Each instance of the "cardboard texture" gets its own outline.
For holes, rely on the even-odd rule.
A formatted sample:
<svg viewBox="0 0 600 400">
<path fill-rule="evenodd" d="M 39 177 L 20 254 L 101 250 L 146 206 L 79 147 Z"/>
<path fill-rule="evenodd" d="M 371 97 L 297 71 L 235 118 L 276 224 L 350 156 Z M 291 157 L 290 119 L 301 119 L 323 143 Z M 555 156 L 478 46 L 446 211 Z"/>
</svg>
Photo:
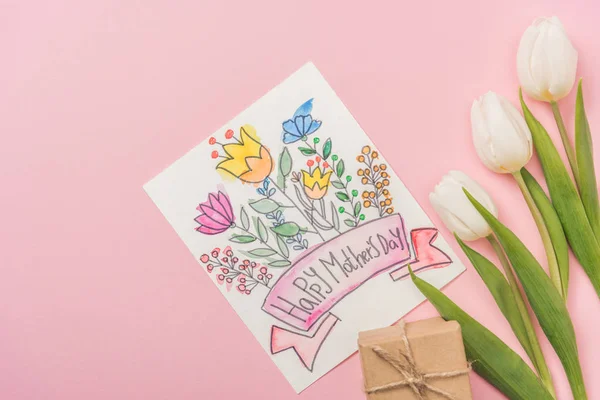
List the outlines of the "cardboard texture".
<svg viewBox="0 0 600 400">
<path fill-rule="evenodd" d="M 422 374 L 451 372 L 468 368 L 460 325 L 455 321 L 445 321 L 440 317 L 405 324 L 405 330 L 417 368 Z M 359 333 L 358 345 L 365 383 L 365 389 L 376 387 L 404 380 L 400 372 L 373 351 L 373 347 L 378 346 L 395 356 L 399 355 L 399 351 L 406 352 L 406 348 L 402 339 L 402 330 L 398 325 L 372 330 Z M 454 398 L 462 400 L 471 400 L 472 396 L 468 374 L 449 378 L 435 378 L 427 379 L 427 383 L 435 387 L 451 394 Z M 366 395 L 369 400 L 411 400 L 419 398 L 410 387 L 402 387 Z M 444 396 L 427 390 L 426 395 L 428 400 L 448 400 Z"/>
</svg>

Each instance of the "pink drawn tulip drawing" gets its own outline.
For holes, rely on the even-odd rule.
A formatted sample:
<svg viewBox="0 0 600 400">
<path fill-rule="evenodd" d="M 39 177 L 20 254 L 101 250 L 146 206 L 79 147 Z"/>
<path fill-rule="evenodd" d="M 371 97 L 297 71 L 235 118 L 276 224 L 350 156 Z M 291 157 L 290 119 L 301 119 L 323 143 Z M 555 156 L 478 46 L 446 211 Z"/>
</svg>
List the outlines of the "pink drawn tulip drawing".
<svg viewBox="0 0 600 400">
<path fill-rule="evenodd" d="M 199 232 L 208 235 L 214 235 L 222 233 L 231 227 L 235 227 L 235 218 L 229 198 L 227 195 L 220 191 L 217 193 L 210 193 L 208 197 L 207 201 L 198 205 L 197 209 L 201 214 L 194 219 L 200 226 L 195 229 Z"/>
</svg>

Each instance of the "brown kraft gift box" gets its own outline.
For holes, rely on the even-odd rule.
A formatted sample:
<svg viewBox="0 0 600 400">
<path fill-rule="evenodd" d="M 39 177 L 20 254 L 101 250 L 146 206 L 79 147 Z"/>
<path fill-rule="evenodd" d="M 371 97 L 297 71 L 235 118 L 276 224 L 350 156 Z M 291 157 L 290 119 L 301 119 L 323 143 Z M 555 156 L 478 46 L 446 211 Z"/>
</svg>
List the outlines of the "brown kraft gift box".
<svg viewBox="0 0 600 400">
<path fill-rule="evenodd" d="M 359 333 L 358 344 L 365 383 L 365 389 L 368 400 L 473 400 L 468 376 L 470 368 L 466 358 L 460 325 L 455 321 L 445 321 L 440 317 L 405 324 L 402 320 L 398 325 Z M 405 339 L 409 340 L 409 348 L 407 352 Z"/>
</svg>

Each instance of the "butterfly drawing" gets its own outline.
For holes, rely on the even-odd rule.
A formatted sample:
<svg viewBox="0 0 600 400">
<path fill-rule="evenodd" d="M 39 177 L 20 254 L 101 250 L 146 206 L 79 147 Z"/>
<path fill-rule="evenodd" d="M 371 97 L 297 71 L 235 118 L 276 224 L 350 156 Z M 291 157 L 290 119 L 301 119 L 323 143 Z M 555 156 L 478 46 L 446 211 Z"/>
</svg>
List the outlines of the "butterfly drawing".
<svg viewBox="0 0 600 400">
<path fill-rule="evenodd" d="M 313 98 L 307 101 L 298 108 L 291 119 L 284 121 L 282 125 L 283 129 L 282 141 L 286 144 L 294 143 L 300 140 L 306 140 L 307 136 L 313 133 L 320 128 L 322 121 L 313 119 L 311 114 L 313 106 Z"/>
</svg>

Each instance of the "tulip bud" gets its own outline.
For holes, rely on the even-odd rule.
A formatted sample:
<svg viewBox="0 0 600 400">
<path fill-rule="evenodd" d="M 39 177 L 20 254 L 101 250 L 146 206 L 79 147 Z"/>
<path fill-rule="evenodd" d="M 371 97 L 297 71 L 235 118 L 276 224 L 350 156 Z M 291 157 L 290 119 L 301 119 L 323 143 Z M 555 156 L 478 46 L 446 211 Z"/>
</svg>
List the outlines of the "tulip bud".
<svg viewBox="0 0 600 400">
<path fill-rule="evenodd" d="M 532 136 L 524 118 L 519 112 L 507 99 L 491 91 L 473 102 L 471 113 L 472 130 L 474 146 L 481 161 L 491 170 L 498 173 L 512 173 L 520 170 L 530 159 L 532 155 Z"/>
<path fill-rule="evenodd" d="M 428 196 L 433 207 L 449 230 L 454 231 L 463 241 L 470 241 L 489 236 L 492 232 L 489 225 L 474 207 L 465 194 L 462 188 L 464 188 L 487 209 L 497 218 L 498 212 L 496 206 L 486 191 L 464 173 L 459 171 L 450 171 L 434 189 L 434 191 Z"/>
<path fill-rule="evenodd" d="M 556 16 L 549 18 L 538 18 L 527 28 L 521 39 L 517 54 L 517 70 L 519 79 L 523 89 L 528 95 L 535 99 L 549 102 L 556 101 L 564 97 L 570 92 L 575 80 L 578 56 L 577 52 L 571 43 L 560 21 Z"/>
</svg>

